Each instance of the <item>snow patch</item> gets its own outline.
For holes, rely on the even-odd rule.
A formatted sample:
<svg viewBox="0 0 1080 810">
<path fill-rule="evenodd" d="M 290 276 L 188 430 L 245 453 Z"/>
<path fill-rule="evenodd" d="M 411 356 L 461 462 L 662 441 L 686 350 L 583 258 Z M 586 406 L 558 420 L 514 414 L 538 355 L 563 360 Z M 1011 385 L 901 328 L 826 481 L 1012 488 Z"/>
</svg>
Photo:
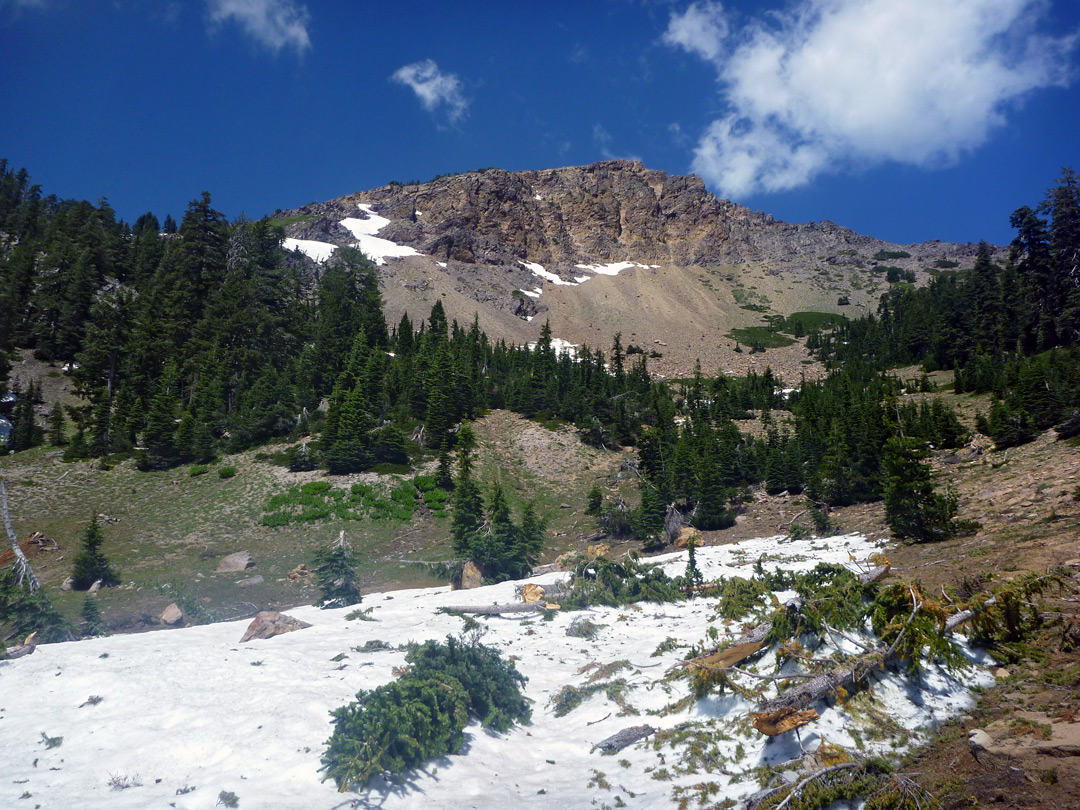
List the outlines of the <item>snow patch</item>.
<svg viewBox="0 0 1080 810">
<path fill-rule="evenodd" d="M 400 257 L 422 255 L 412 247 L 400 244 L 375 236 L 378 231 L 390 224 L 390 220 L 375 213 L 370 204 L 358 204 L 359 209 L 367 215 L 367 219 L 349 218 L 342 219 L 340 224 L 349 230 L 357 240 L 357 246 L 378 265 L 384 265 L 387 257 Z"/>
<path fill-rule="evenodd" d="M 540 297 L 541 293 L 540 291 L 534 291 L 522 289 L 517 290 L 527 296 L 535 299 Z"/>
<path fill-rule="evenodd" d="M 546 270 L 542 265 L 519 260 L 519 263 L 527 268 L 534 274 L 558 286 L 577 286 L 578 282 L 567 282 L 557 275 Z"/>
<path fill-rule="evenodd" d="M 284 249 L 290 251 L 295 250 L 299 250 L 314 261 L 321 263 L 325 261 L 331 256 L 338 246 L 328 243 L 315 240 L 310 240 L 290 238 L 285 238 L 283 244 Z"/>
<path fill-rule="evenodd" d="M 594 273 L 602 275 L 617 276 L 620 272 L 634 267 L 648 269 L 648 265 L 625 261 L 605 264 L 578 264 L 574 266 L 579 269 L 589 270 Z"/>
</svg>

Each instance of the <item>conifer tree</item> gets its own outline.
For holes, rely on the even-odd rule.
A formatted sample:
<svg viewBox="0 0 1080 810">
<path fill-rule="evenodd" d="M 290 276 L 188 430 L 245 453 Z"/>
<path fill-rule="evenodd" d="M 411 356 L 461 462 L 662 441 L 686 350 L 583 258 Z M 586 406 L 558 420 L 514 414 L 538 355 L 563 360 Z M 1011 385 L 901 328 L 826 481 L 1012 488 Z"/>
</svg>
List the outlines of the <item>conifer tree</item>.
<svg viewBox="0 0 1080 810">
<path fill-rule="evenodd" d="M 120 582 L 118 574 L 113 570 L 101 549 L 103 537 L 97 516 L 93 515 L 83 535 L 83 547 L 75 557 L 72 574 L 72 590 L 88 590 L 96 581 L 101 580 L 103 587 L 117 586 Z"/>
<path fill-rule="evenodd" d="M 958 529 L 953 520 L 957 510 L 957 499 L 950 493 L 942 495 L 934 491 L 930 468 L 924 461 L 930 456 L 924 441 L 912 438 L 894 437 L 887 441 L 884 454 L 883 481 L 885 516 L 894 536 L 901 539 L 911 539 L 917 542 L 930 542 L 944 540 L 955 535 Z"/>
<path fill-rule="evenodd" d="M 65 419 L 62 406 L 57 401 L 50 410 L 48 417 L 48 432 L 50 444 L 54 446 L 61 446 L 66 444 Z"/>
<path fill-rule="evenodd" d="M 313 559 L 313 567 L 316 583 L 320 591 L 320 598 L 315 604 L 323 609 L 343 607 L 360 603 L 362 599 L 357 573 L 358 560 L 345 538 L 343 530 L 336 541 L 317 550 Z"/>
<path fill-rule="evenodd" d="M 83 605 L 81 611 L 81 617 L 83 621 L 83 635 L 87 637 L 96 637 L 109 636 L 110 633 L 103 619 L 95 598 L 88 593 L 84 598 Z"/>
<path fill-rule="evenodd" d="M 457 443 L 458 451 L 458 470 L 454 485 L 451 533 L 454 551 L 461 556 L 468 557 L 474 536 L 481 528 L 483 521 L 483 503 L 479 488 L 472 476 L 472 455 L 475 445 L 475 436 L 469 423 L 464 421 L 459 431 Z"/>
</svg>

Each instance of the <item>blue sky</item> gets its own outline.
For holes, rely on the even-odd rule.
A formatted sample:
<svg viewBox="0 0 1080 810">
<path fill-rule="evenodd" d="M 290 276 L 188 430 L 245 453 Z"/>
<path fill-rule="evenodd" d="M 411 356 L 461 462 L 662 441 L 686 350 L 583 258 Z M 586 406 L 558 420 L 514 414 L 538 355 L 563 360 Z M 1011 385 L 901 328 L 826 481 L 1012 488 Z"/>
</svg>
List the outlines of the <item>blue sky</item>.
<svg viewBox="0 0 1080 810">
<path fill-rule="evenodd" d="M 250 218 L 384 184 L 491 166 L 512 170 L 541 169 L 627 156 L 672 174 L 698 173 L 715 194 L 794 222 L 827 219 L 891 241 L 1009 241 L 1008 215 L 1019 205 L 1038 203 L 1066 164 L 1080 169 L 1080 2 L 1067 0 L 792 0 L 784 2 L 662 2 L 658 0 L 591 0 L 587 2 L 371 2 L 355 0 L 0 0 L 0 156 L 27 170 L 48 194 L 95 200 L 104 195 L 128 222 L 147 210 L 177 216 L 205 188 L 230 219 L 244 211 Z"/>
</svg>

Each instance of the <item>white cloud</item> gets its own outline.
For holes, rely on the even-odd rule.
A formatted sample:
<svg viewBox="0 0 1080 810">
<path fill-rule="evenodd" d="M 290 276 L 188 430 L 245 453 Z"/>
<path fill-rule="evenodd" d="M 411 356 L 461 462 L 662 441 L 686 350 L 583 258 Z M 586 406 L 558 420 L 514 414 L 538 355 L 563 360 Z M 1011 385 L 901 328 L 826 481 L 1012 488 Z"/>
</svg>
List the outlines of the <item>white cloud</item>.
<svg viewBox="0 0 1080 810">
<path fill-rule="evenodd" d="M 709 125 L 697 144 L 693 168 L 726 196 L 736 197 L 763 191 L 780 191 L 808 184 L 819 174 L 892 161 L 922 166 L 947 165 L 984 143 L 995 129 L 1004 125 L 1012 108 L 1031 90 L 1068 83 L 1076 35 L 1054 37 L 1036 30 L 1048 7 L 1045 0 L 800 0 L 792 11 L 730 31 L 723 9 L 717 4 L 694 4 L 681 14 L 673 14 L 663 41 L 714 63 L 727 113 Z"/>
<path fill-rule="evenodd" d="M 425 109 L 433 114 L 443 109 L 450 123 L 455 123 L 465 116 L 469 101 L 463 96 L 460 80 L 453 74 L 441 72 L 433 60 L 428 59 L 403 66 L 392 74 L 391 80 L 411 88 Z"/>
<path fill-rule="evenodd" d="M 694 3 L 681 14 L 672 14 L 668 28 L 662 36 L 662 41 L 670 46 L 680 47 L 709 61 L 716 61 L 721 55 L 724 41 L 728 35 L 728 24 L 721 4 L 717 2 Z"/>
<path fill-rule="evenodd" d="M 311 46 L 308 30 L 309 14 L 307 7 L 292 0 L 208 0 L 208 9 L 211 23 L 215 25 L 233 21 L 252 39 L 276 53 L 287 47 L 295 48 L 297 54 L 301 54 Z"/>
</svg>

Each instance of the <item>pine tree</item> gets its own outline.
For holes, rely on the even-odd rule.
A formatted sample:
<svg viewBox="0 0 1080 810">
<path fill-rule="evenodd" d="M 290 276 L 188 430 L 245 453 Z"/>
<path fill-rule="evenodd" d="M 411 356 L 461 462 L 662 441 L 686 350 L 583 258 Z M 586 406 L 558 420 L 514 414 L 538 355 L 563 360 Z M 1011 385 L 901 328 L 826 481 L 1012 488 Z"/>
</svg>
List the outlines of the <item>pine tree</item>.
<svg viewBox="0 0 1080 810">
<path fill-rule="evenodd" d="M 925 442 L 913 438 L 893 437 L 886 442 L 883 466 L 883 481 L 885 516 L 894 536 L 901 539 L 911 539 L 917 542 L 933 542 L 947 539 L 957 534 L 957 527 L 953 519 L 957 510 L 957 499 L 952 493 L 942 495 L 934 491 L 930 468 L 924 461 L 930 456 Z"/>
<path fill-rule="evenodd" d="M 120 582 L 118 574 L 113 570 L 101 549 L 103 537 L 96 515 L 94 514 L 83 536 L 83 547 L 74 559 L 72 575 L 72 590 L 88 590 L 96 581 L 101 580 L 103 587 L 117 586 Z"/>
<path fill-rule="evenodd" d="M 313 558 L 313 567 L 316 583 L 320 591 L 320 598 L 315 604 L 323 609 L 344 607 L 360 603 L 362 599 L 357 573 L 358 561 L 353 551 L 345 539 L 345 534 L 343 530 L 336 541 L 317 550 Z"/>
<path fill-rule="evenodd" d="M 475 437 L 469 422 L 463 422 L 458 435 L 458 470 L 454 485 L 451 531 L 452 541 L 455 552 L 461 556 L 468 557 L 474 537 L 483 524 L 483 503 L 479 488 L 472 476 L 472 454 L 475 444 Z"/>
<path fill-rule="evenodd" d="M 95 598 L 88 593 L 84 598 L 81 615 L 84 624 L 83 629 L 83 635 L 86 637 L 101 637 L 110 635 L 108 628 L 104 622 Z"/>
<path fill-rule="evenodd" d="M 57 401 L 50 410 L 48 417 L 48 432 L 50 444 L 54 446 L 61 446 L 66 444 L 65 420 L 62 406 Z"/>
</svg>

